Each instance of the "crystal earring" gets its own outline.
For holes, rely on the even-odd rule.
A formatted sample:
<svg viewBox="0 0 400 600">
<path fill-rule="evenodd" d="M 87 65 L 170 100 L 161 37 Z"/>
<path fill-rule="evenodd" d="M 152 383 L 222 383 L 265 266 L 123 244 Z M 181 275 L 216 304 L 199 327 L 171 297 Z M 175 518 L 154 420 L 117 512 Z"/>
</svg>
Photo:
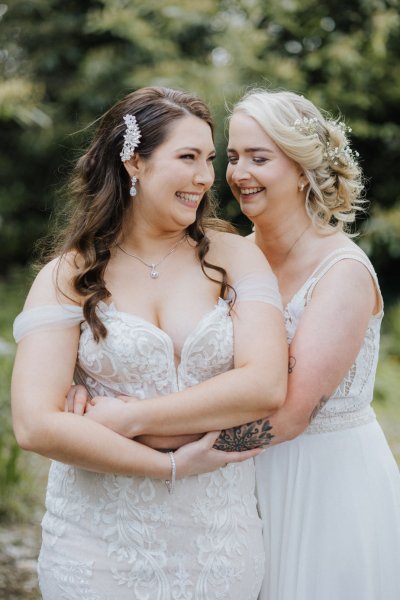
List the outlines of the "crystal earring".
<svg viewBox="0 0 400 600">
<path fill-rule="evenodd" d="M 137 178 L 134 176 L 132 176 L 131 179 L 131 187 L 129 192 L 132 197 L 136 196 L 137 190 L 136 191 L 136 186 Z"/>
</svg>

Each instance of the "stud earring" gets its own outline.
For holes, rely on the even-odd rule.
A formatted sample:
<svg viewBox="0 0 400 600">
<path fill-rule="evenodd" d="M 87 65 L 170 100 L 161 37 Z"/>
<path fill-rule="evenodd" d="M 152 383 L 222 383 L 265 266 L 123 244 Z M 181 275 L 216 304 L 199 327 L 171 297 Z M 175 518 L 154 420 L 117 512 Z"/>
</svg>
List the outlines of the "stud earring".
<svg viewBox="0 0 400 600">
<path fill-rule="evenodd" d="M 304 190 L 305 184 L 303 183 L 302 182 L 299 186 L 299 191 L 303 192 L 302 191 Z"/>
<path fill-rule="evenodd" d="M 129 192 L 132 197 L 136 196 L 137 192 L 136 187 L 137 178 L 134 176 L 132 176 L 131 179 L 131 187 Z"/>
</svg>

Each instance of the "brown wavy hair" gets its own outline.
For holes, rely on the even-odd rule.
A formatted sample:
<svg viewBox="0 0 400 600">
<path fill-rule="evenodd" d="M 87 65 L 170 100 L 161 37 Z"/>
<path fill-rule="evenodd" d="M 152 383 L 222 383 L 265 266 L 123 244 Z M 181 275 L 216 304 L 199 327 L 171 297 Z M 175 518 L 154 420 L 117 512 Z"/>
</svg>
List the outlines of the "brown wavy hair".
<svg viewBox="0 0 400 600">
<path fill-rule="evenodd" d="M 209 109 L 200 99 L 190 93 L 159 87 L 146 87 L 129 94 L 111 108 L 101 117 L 99 127 L 88 149 L 77 162 L 67 187 L 68 203 L 66 224 L 58 235 L 51 253 L 51 257 L 73 255 L 76 272 L 72 279 L 73 289 L 84 298 L 83 312 L 97 342 L 108 334 L 106 328 L 96 313 L 97 303 L 111 296 L 105 284 L 104 275 L 111 253 L 120 235 L 125 215 L 133 199 L 129 196 L 130 179 L 120 157 L 126 129 L 123 117 L 128 113 L 135 115 L 142 136 L 136 152 L 145 160 L 150 158 L 155 150 L 166 140 L 174 122 L 188 115 L 196 116 L 206 122 L 214 136 L 214 125 Z M 216 204 L 211 191 L 205 194 L 196 214 L 196 220 L 185 230 L 190 238 L 196 242 L 197 255 L 204 274 L 211 280 L 221 284 L 221 297 L 224 297 L 229 286 L 225 269 L 209 263 L 206 258 L 210 243 L 206 233 L 208 228 L 233 232 L 233 227 L 216 217 Z M 222 279 L 214 279 L 205 272 L 205 268 L 214 269 Z"/>
</svg>

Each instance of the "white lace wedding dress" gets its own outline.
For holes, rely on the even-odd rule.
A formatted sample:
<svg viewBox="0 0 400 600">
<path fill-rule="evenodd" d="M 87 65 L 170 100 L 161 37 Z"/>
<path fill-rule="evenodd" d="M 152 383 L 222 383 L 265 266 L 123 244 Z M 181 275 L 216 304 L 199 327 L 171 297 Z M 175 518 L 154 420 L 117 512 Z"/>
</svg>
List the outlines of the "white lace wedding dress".
<svg viewBox="0 0 400 600">
<path fill-rule="evenodd" d="M 264 573 L 264 556 L 261 527 L 255 500 L 255 470 L 253 461 L 227 466 L 214 472 L 177 481 L 174 495 L 169 495 L 164 482 L 148 478 L 98 474 L 53 461 L 50 469 L 46 503 L 47 511 L 43 519 L 43 541 L 39 559 L 39 577 L 43 600 L 256 600 Z M 228 304 L 220 299 L 214 310 L 204 316 L 183 344 L 180 365 L 175 369 L 173 341 L 165 332 L 140 317 L 118 311 L 111 305 L 100 303 L 98 310 L 108 331 L 108 336 L 97 345 L 79 307 L 68 306 L 45 306 L 25 311 L 16 319 L 14 333 L 17 341 L 31 332 L 50 327 L 63 327 L 82 323 L 76 374 L 93 395 L 132 395 L 144 399 L 180 390 L 233 368 L 233 330 Z M 270 299 L 262 300 L 280 305 L 276 282 L 271 280 Z"/>
<path fill-rule="evenodd" d="M 264 530 L 266 569 L 260 600 L 400 600 L 400 480 L 399 471 L 371 407 L 377 359 L 382 311 L 370 320 L 363 344 L 355 362 L 335 392 L 304 433 L 294 440 L 271 447 L 256 459 L 257 489 Z M 318 282 L 337 261 L 347 259 L 360 261 L 366 266 L 379 289 L 375 273 L 367 257 L 359 250 L 340 249 L 329 255 L 295 295 L 285 309 L 285 319 L 289 344 L 293 338 L 302 315 Z"/>
</svg>

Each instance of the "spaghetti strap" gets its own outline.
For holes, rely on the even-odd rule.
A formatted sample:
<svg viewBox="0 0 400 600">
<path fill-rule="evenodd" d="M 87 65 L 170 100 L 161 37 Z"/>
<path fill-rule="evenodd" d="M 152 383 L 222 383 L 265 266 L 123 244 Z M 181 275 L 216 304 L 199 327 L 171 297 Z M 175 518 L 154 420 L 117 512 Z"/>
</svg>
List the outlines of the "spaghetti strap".
<svg viewBox="0 0 400 600">
<path fill-rule="evenodd" d="M 370 274 L 374 284 L 379 301 L 379 309 L 375 316 L 380 316 L 383 312 L 383 300 L 378 280 L 377 275 L 371 262 L 365 253 L 360 248 L 342 247 L 328 254 L 318 266 L 309 280 L 310 284 L 306 292 L 306 304 L 308 304 L 316 285 L 333 266 L 342 260 L 348 259 L 357 261 L 364 265 Z"/>
</svg>

